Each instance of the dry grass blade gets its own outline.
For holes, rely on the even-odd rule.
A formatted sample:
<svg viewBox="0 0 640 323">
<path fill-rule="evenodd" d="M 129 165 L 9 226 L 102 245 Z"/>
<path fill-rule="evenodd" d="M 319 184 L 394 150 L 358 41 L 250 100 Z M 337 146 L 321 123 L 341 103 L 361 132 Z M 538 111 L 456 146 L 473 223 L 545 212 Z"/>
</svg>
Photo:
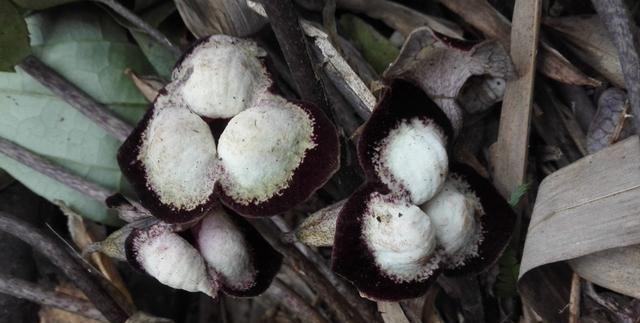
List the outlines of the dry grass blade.
<svg viewBox="0 0 640 323">
<path fill-rule="evenodd" d="M 488 38 L 496 39 L 500 40 L 505 47 L 509 47 L 510 39 L 516 39 L 519 43 L 521 40 L 516 37 L 509 37 L 510 22 L 503 16 L 486 0 L 438 0 L 445 6 L 460 16 L 467 22 L 482 32 Z M 543 42 L 541 46 L 539 70 L 549 77 L 558 81 L 570 84 L 578 85 L 599 86 L 599 81 L 589 77 L 583 73 L 556 50 L 549 45 Z M 518 24 L 522 22 L 517 19 L 511 19 Z"/>
<path fill-rule="evenodd" d="M 378 309 L 385 323 L 410 323 L 405 314 L 402 308 L 399 303 L 395 302 L 377 302 Z"/>
<path fill-rule="evenodd" d="M 550 175 L 541 183 L 526 239 L 519 275 L 521 282 L 534 269 L 548 264 L 580 257 L 598 252 L 640 243 L 640 224 L 637 220 L 637 211 L 640 206 L 640 173 L 637 168 L 640 163 L 640 139 L 635 136 L 580 160 Z M 606 287 L 616 288 L 612 285 L 602 284 Z M 608 267 L 598 267 L 605 272 Z M 627 257 L 628 262 L 635 257 Z M 636 262 L 632 267 L 638 267 Z"/>
<path fill-rule="evenodd" d="M 566 16 L 568 17 L 548 18 L 544 19 L 543 24 L 550 27 L 559 32 L 562 38 L 566 40 L 566 45 L 572 50 L 573 54 L 591 66 L 611 82 L 620 88 L 625 86 L 619 59 L 616 50 L 598 16 Z"/>
<path fill-rule="evenodd" d="M 541 0 L 518 0 L 515 6 L 513 20 L 517 22 L 513 26 L 511 37 L 512 41 L 510 52 L 517 75 L 515 79 L 507 82 L 505 94 L 503 101 L 498 140 L 492 147 L 492 153 L 494 172 L 494 180 L 499 191 L 508 198 L 515 189 L 524 182 L 526 166 L 531 112 L 533 101 L 533 96 L 535 72 L 539 34 L 541 7 Z"/>
<path fill-rule="evenodd" d="M 248 8 L 245 0 L 177 0 L 175 3 L 180 15 L 190 31 L 198 38 L 214 34 L 224 34 L 241 37 L 250 35 L 256 32 L 266 24 L 266 19 L 256 14 Z"/>
</svg>

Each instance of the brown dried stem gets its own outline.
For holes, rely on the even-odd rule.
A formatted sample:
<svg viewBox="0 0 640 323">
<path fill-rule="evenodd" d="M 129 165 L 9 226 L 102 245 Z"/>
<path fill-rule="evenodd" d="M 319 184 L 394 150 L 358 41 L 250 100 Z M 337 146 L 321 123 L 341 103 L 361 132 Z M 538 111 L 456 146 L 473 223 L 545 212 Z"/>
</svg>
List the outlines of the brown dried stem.
<svg viewBox="0 0 640 323">
<path fill-rule="evenodd" d="M 267 291 L 268 294 L 273 297 L 276 301 L 285 305 L 287 310 L 288 310 L 303 322 L 316 323 L 328 323 L 328 321 L 323 317 L 298 294 L 287 286 L 284 282 L 277 278 L 272 283 L 271 287 Z"/>
<path fill-rule="evenodd" d="M 0 211 L 0 231 L 8 233 L 30 245 L 37 251 L 45 256 L 65 274 L 89 299 L 108 321 L 113 322 L 125 322 L 129 316 L 118 304 L 105 288 L 101 285 L 91 272 L 86 270 L 79 264 L 75 258 L 70 255 L 59 241 L 46 234 L 39 229 L 7 213 Z"/>
<path fill-rule="evenodd" d="M 326 99 L 322 84 L 314 69 L 310 58 L 309 51 L 295 8 L 291 0 L 261 0 L 264 8 L 290 70 L 300 95 L 303 100 L 311 102 L 322 108 L 330 118 L 332 114 L 328 108 Z"/>
<path fill-rule="evenodd" d="M 53 92 L 58 97 L 71 105 L 84 115 L 99 125 L 112 136 L 121 141 L 124 141 L 133 129 L 130 125 L 121 120 L 110 113 L 106 106 L 98 102 L 76 86 L 65 79 L 59 74 L 34 56 L 27 56 L 19 66 L 36 80 Z"/>
<path fill-rule="evenodd" d="M 256 219 L 251 219 L 251 222 L 266 239 L 280 252 L 284 254 L 291 265 L 301 276 L 319 295 L 321 300 L 327 304 L 333 315 L 341 322 L 359 322 L 364 323 L 365 321 L 358 312 L 354 310 L 342 295 L 333 287 L 331 283 L 321 272 L 318 267 L 293 245 L 283 243 L 280 239 L 283 232 L 276 227 L 273 223 Z"/>
<path fill-rule="evenodd" d="M 617 49 L 629 97 L 632 112 L 635 117 L 634 122 L 636 130 L 640 130 L 640 59 L 636 45 L 638 41 L 635 37 L 633 30 L 635 26 L 632 22 L 624 1 L 620 0 L 592 0 L 593 5 L 610 35 L 614 44 Z"/>
<path fill-rule="evenodd" d="M 95 184 L 69 172 L 38 155 L 10 141 L 0 137 L 0 152 L 26 166 L 63 184 L 96 200 L 102 203 L 113 193 L 100 186 Z"/>
<path fill-rule="evenodd" d="M 95 307 L 92 303 L 58 292 L 50 291 L 30 282 L 8 276 L 0 273 L 0 293 L 27 300 L 41 305 L 53 307 L 91 319 L 101 321 L 106 321 L 103 315 Z"/>
</svg>

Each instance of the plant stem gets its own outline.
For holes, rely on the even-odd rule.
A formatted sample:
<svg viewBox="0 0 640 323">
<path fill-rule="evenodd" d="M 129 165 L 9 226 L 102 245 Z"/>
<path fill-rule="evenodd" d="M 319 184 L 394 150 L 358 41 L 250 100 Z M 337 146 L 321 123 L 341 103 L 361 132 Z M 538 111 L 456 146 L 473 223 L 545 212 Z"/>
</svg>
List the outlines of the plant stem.
<svg viewBox="0 0 640 323">
<path fill-rule="evenodd" d="M 316 323 L 328 323 L 328 321 L 323 317 L 299 295 L 287 286 L 284 282 L 277 278 L 275 278 L 272 283 L 271 287 L 267 291 L 268 294 L 274 298 L 274 300 L 285 305 L 286 309 L 288 310 L 303 322 Z"/>
<path fill-rule="evenodd" d="M 139 28 L 146 33 L 160 44 L 170 50 L 174 55 L 179 56 L 181 52 L 170 40 L 156 29 L 127 8 L 122 5 L 118 2 L 114 0 L 93 0 L 96 2 L 101 3 L 113 10 L 127 20 L 132 24 Z"/>
<path fill-rule="evenodd" d="M 364 323 L 365 321 L 358 312 L 353 309 L 342 295 L 332 286 L 330 281 L 321 273 L 317 266 L 302 253 L 295 246 L 283 243 L 280 239 L 282 232 L 273 223 L 256 219 L 250 219 L 251 222 L 262 235 L 280 252 L 287 256 L 285 259 L 291 263 L 291 267 L 298 271 L 301 276 L 319 295 L 321 300 L 327 304 L 333 315 L 341 322 L 355 322 Z"/>
<path fill-rule="evenodd" d="M 0 273 L 0 293 L 5 294 L 37 303 L 41 305 L 53 307 L 88 318 L 100 321 L 106 321 L 103 315 L 89 302 L 61 293 L 48 290 L 30 282 L 8 276 Z"/>
<path fill-rule="evenodd" d="M 28 167 L 61 183 L 102 203 L 105 203 L 106 198 L 113 194 L 113 193 L 100 186 L 95 184 L 69 172 L 38 155 L 6 139 L 0 137 L 0 153 L 4 154 L 11 158 Z"/>
<path fill-rule="evenodd" d="M 332 114 L 328 107 L 324 91 L 321 83 L 313 67 L 310 57 L 308 47 L 293 4 L 290 0 L 262 0 L 263 5 L 279 44 L 282 50 L 283 54 L 302 99 L 313 103 L 322 108 L 331 119 Z"/>
<path fill-rule="evenodd" d="M 46 234 L 41 230 L 7 213 L 0 211 L 0 231 L 8 233 L 30 245 L 37 251 L 45 256 L 65 274 L 87 297 L 96 307 L 108 321 L 120 323 L 126 321 L 129 316 L 117 303 L 109 293 L 100 285 L 91 272 L 87 271 L 66 251 L 64 246 L 57 240 Z"/>
<path fill-rule="evenodd" d="M 76 86 L 62 77 L 62 76 L 34 56 L 30 55 L 22 61 L 19 65 L 23 70 L 54 93 L 58 97 L 71 105 L 88 118 L 100 126 L 111 135 L 120 141 L 124 141 L 133 129 L 130 125 L 121 120 L 110 113 L 106 106 L 98 102 Z"/>
<path fill-rule="evenodd" d="M 592 0 L 594 7 L 617 49 L 628 93 L 636 131 L 640 131 L 640 59 L 637 46 L 639 40 L 634 38 L 634 34 L 633 29 L 636 25 L 632 23 L 629 13 L 623 0 Z"/>
<path fill-rule="evenodd" d="M 346 284 L 335 275 L 327 265 L 324 260 L 319 254 L 302 243 L 298 242 L 293 242 L 293 245 L 330 281 L 331 285 L 335 287 L 337 291 L 343 295 L 350 306 L 354 307 L 367 322 L 372 323 L 381 321 L 372 311 L 373 307 L 368 306 L 367 301 L 359 296 L 354 290 L 349 288 Z M 270 219 L 280 231 L 284 233 L 289 233 L 291 230 L 283 219 L 279 216 L 275 216 Z M 336 208 L 332 205 L 328 207 Z"/>
</svg>

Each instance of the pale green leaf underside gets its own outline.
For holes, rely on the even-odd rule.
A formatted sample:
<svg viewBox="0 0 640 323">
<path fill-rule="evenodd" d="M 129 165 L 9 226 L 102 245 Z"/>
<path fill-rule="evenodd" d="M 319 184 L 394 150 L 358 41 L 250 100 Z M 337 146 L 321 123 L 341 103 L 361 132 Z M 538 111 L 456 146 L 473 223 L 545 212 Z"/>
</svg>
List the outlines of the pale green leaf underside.
<svg viewBox="0 0 640 323">
<path fill-rule="evenodd" d="M 32 36 L 35 55 L 99 101 L 106 104 L 120 116 L 132 123 L 138 120 L 146 109 L 147 103 L 123 72 L 126 67 L 148 73 L 152 69 L 137 46 L 128 42 L 125 30 L 99 10 L 80 5 L 78 10 L 62 10 L 54 9 L 33 15 L 27 19 Z M 16 73 L 0 73 L 0 135 L 30 150 L 46 157 L 76 174 L 82 176 L 115 192 L 121 190 L 123 180 L 115 158 L 119 143 L 100 128 L 69 105 L 57 98 L 22 71 Z M 61 200 L 81 214 L 93 220 L 111 224 L 118 223 L 111 213 L 98 202 L 93 200 L 15 162 L 0 154 L 0 166 L 32 190 L 50 200 Z"/>
</svg>

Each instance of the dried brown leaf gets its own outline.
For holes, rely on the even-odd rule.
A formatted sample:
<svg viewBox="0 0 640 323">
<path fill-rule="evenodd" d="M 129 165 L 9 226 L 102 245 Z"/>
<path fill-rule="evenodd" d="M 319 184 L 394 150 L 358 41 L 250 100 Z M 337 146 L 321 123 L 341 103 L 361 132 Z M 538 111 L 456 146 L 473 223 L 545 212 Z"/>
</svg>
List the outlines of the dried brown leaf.
<svg viewBox="0 0 640 323">
<path fill-rule="evenodd" d="M 462 111 L 458 104 L 458 96 L 464 87 L 483 87 L 483 83 L 466 84 L 472 76 L 483 76 L 474 80 L 488 81 L 497 78 L 503 83 L 513 76 L 513 68 L 507 52 L 499 43 L 492 41 L 486 41 L 475 45 L 469 48 L 460 48 L 447 43 L 448 40 L 436 36 L 430 28 L 420 28 L 412 32 L 403 46 L 397 58 L 384 74 L 384 78 L 388 79 L 399 78 L 409 79 L 417 83 L 440 107 L 448 116 L 456 132 L 460 130 L 462 125 Z M 489 105 L 471 107 L 474 112 L 486 109 Z"/>
<path fill-rule="evenodd" d="M 625 85 L 617 52 L 598 16 L 569 16 L 554 18 L 548 17 L 544 19 L 543 23 L 548 26 L 559 32 L 566 41 L 566 45 L 570 48 L 575 55 L 591 66 L 611 82 L 619 87 L 624 87 Z"/>
<path fill-rule="evenodd" d="M 99 228 L 97 225 L 87 222 L 81 217 L 69 209 L 62 206 L 63 211 L 67 217 L 67 226 L 73 241 L 81 251 L 96 242 L 103 240 L 106 236 L 103 228 Z M 124 296 L 127 302 L 133 307 L 133 300 L 121 276 L 112 260 L 108 257 L 99 253 L 92 253 L 90 260 L 96 267 Z"/>
<path fill-rule="evenodd" d="M 518 0 L 515 5 L 513 19 L 515 23 L 512 27 L 510 52 L 518 77 L 507 82 L 505 94 L 503 101 L 499 132 L 497 142 L 491 147 L 492 163 L 494 170 L 494 183 L 503 196 L 509 197 L 514 190 L 524 182 L 527 158 L 530 121 L 533 102 L 533 96 L 536 62 L 538 47 L 541 7 L 541 0 Z"/>
<path fill-rule="evenodd" d="M 634 136 L 594 154 L 584 158 L 550 175 L 541 183 L 529 226 L 522 259 L 519 278 L 521 283 L 530 272 L 549 264 L 594 254 L 640 243 L 640 224 L 637 220 L 637 211 L 640 206 L 640 173 L 637 168 L 640 163 L 640 138 Z M 602 286 L 621 290 L 614 280 L 604 272 L 608 267 L 599 267 Z M 633 269 L 619 269 L 618 273 L 610 273 L 619 280 L 622 272 L 629 272 Z M 633 257 L 617 263 L 622 266 L 631 261 Z M 595 260 L 587 259 L 582 263 L 587 263 Z M 611 259 L 620 257 L 611 255 Z M 630 283 L 629 287 L 636 285 Z"/>
<path fill-rule="evenodd" d="M 241 37 L 247 36 L 256 32 L 266 24 L 266 19 L 258 15 L 248 8 L 245 0 L 176 0 L 176 6 L 188 29 L 198 38 L 214 34 L 224 34 Z"/>
<path fill-rule="evenodd" d="M 510 47 L 510 35 L 511 25 L 509 21 L 486 0 L 438 0 L 446 7 L 462 17 L 465 21 L 482 32 L 487 38 L 499 40 L 506 48 Z M 551 78 L 560 82 L 577 85 L 599 86 L 601 82 L 586 75 L 582 72 L 569 61 L 559 52 L 542 40 L 538 68 L 544 74 Z M 515 16 L 512 21 L 519 21 Z"/>
</svg>

